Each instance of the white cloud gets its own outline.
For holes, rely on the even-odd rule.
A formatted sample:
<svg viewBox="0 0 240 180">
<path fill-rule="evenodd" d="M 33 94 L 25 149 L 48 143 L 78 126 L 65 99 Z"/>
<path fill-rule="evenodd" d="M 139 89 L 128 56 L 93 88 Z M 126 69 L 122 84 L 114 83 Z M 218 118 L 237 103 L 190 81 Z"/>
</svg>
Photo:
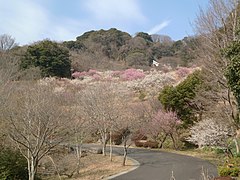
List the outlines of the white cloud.
<svg viewBox="0 0 240 180">
<path fill-rule="evenodd" d="M 74 39 L 78 34 L 83 32 L 86 28 L 88 26 L 86 22 L 81 23 L 75 20 L 58 16 L 56 16 L 46 9 L 45 7 L 41 6 L 40 2 L 29 0 L 11 0 L 7 1 L 3 0 L 0 0 L 0 34 L 8 34 L 12 36 L 16 39 L 16 42 L 22 45 L 31 43 L 48 38 L 52 40 L 57 40 L 57 41 Z"/>
<path fill-rule="evenodd" d="M 0 34 L 2 34 L 6 33 L 11 35 L 16 38 L 16 41 L 22 43 L 20 44 L 24 44 L 32 41 L 42 36 L 46 27 L 48 26 L 48 12 L 40 6 L 37 4 L 29 0 L 10 0 L 8 1 L 0 0 Z"/>
<path fill-rule="evenodd" d="M 92 25 L 88 22 L 83 20 L 77 20 L 69 18 L 63 18 L 62 16 L 61 20 L 57 19 L 53 21 L 55 21 L 55 24 L 52 25 L 52 29 L 47 34 L 54 40 L 61 40 L 59 41 L 66 40 L 73 40 L 84 32 L 88 30 L 89 30 L 89 28 L 93 29 Z"/>
<path fill-rule="evenodd" d="M 142 14 L 138 1 L 139 0 L 89 0 L 85 2 L 85 6 L 87 10 L 92 16 L 92 17 L 98 21 L 98 23 L 114 23 L 112 24 L 119 23 L 134 23 L 139 24 L 145 21 L 146 21 L 146 17 Z"/>
<path fill-rule="evenodd" d="M 140 6 L 139 0 L 93 0 L 81 1 L 81 6 L 79 9 L 77 16 L 71 17 L 71 15 L 54 14 L 55 11 L 52 11 L 54 7 L 54 3 L 60 3 L 56 0 L 50 2 L 47 0 L 0 0 L 0 34 L 8 34 L 15 37 L 17 43 L 21 45 L 32 43 L 47 38 L 58 41 L 75 39 L 75 37 L 80 35 L 84 32 L 92 29 L 96 29 L 114 27 L 127 31 L 134 26 L 142 26 L 148 19 L 142 14 Z M 85 8 L 85 15 L 83 11 L 80 11 L 81 8 Z"/>
<path fill-rule="evenodd" d="M 148 32 L 148 34 L 155 34 L 159 32 L 164 28 L 168 26 L 170 24 L 170 20 L 165 20 L 167 21 L 164 21 L 150 29 Z"/>
</svg>

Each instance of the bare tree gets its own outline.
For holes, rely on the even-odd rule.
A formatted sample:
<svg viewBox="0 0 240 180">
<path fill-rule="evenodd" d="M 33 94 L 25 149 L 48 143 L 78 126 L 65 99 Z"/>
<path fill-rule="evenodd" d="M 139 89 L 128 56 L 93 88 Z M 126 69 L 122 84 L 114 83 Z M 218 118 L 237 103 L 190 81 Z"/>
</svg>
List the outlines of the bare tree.
<svg viewBox="0 0 240 180">
<path fill-rule="evenodd" d="M 11 49 L 16 46 L 17 46 L 17 45 L 14 38 L 12 36 L 5 34 L 1 35 L 0 36 L 0 51 L 7 51 Z"/>
<path fill-rule="evenodd" d="M 199 55 L 201 60 L 206 68 L 204 68 L 208 81 L 211 81 L 212 84 L 216 84 L 216 86 L 221 86 L 222 92 L 214 95 L 214 99 L 218 98 L 218 101 L 227 101 L 231 106 L 235 103 L 232 102 L 233 98 L 230 98 L 231 92 L 227 85 L 227 81 L 224 75 L 224 71 L 227 65 L 227 61 L 221 54 L 221 50 L 229 45 L 232 41 L 237 39 L 237 33 L 239 12 L 240 10 L 238 6 L 238 0 L 209 0 L 209 6 L 206 10 L 200 9 L 200 12 L 196 19 L 195 26 L 197 34 L 200 39 L 201 46 L 199 48 Z M 235 119 L 236 113 L 234 107 L 231 114 Z"/>
<path fill-rule="evenodd" d="M 0 130 L 0 137 L 1 141 L 0 145 L 6 145 L 7 143 L 4 144 L 5 140 L 7 127 L 6 118 L 4 115 L 3 111 L 6 110 L 6 104 L 11 96 L 13 91 L 12 84 L 13 80 L 17 77 L 16 76 L 18 69 L 18 67 L 16 63 L 16 57 L 12 56 L 9 54 L 0 53 Z"/>
<path fill-rule="evenodd" d="M 227 119 L 231 119 L 233 126 L 237 129 L 239 129 L 239 123 L 235 120 L 239 119 L 239 114 L 236 101 L 227 83 L 227 80 L 224 74 L 224 72 L 229 62 L 223 57 L 221 53 L 222 49 L 226 48 L 234 41 L 238 39 L 237 35 L 239 26 L 239 17 L 240 13 L 239 2 L 238 0 L 210 0 L 208 8 L 206 10 L 200 9 L 200 12 L 196 19 L 195 26 L 197 34 L 200 40 L 201 45 L 199 49 L 200 62 L 206 67 L 203 67 L 206 81 L 211 89 L 211 93 L 203 92 L 199 93 L 198 97 L 204 107 L 202 108 L 206 111 L 214 111 L 217 109 L 212 109 L 213 104 L 216 104 L 213 106 L 218 106 L 219 104 L 224 108 Z M 238 146 L 236 142 L 236 147 Z"/>
<path fill-rule="evenodd" d="M 29 180 L 34 180 L 35 176 L 37 172 L 37 167 L 40 160 L 46 155 L 55 147 L 65 140 L 71 132 L 68 128 L 70 121 L 67 114 L 68 110 L 66 107 L 60 106 L 57 103 L 56 96 L 50 87 L 32 83 L 32 84 L 17 83 L 15 87 L 14 95 L 12 95 L 9 101 L 8 106 L 8 112 L 5 113 L 5 115 L 8 119 L 10 129 L 9 130 L 9 135 L 10 139 L 14 142 L 28 162 Z"/>
<path fill-rule="evenodd" d="M 139 118 L 139 114 L 135 111 L 136 109 L 136 104 L 135 104 L 128 100 L 132 97 L 130 96 L 125 94 L 120 100 L 120 101 L 116 107 L 117 108 L 118 108 L 116 112 L 117 116 L 117 118 L 113 121 L 112 122 L 112 126 L 111 130 L 116 133 L 120 135 L 122 139 L 123 154 L 123 158 L 122 165 L 124 166 L 127 164 L 126 163 L 128 152 L 129 147 L 132 145 L 132 141 L 130 140 L 134 131 L 135 132 L 140 129 L 139 128 L 142 121 L 141 122 L 141 118 Z"/>
<path fill-rule="evenodd" d="M 118 95 L 113 86 L 111 83 L 106 83 L 100 82 L 102 83 L 97 83 L 91 86 L 88 86 L 84 91 L 80 92 L 81 94 L 81 103 L 83 110 L 83 114 L 85 115 L 85 119 L 89 119 L 89 122 L 90 120 L 92 126 L 92 130 L 98 132 L 101 138 L 101 139 L 103 155 L 105 156 L 106 154 L 106 145 L 109 138 L 109 133 L 112 126 L 112 122 L 117 118 L 118 114 L 116 114 L 117 107 L 116 106 L 118 99 Z"/>
</svg>

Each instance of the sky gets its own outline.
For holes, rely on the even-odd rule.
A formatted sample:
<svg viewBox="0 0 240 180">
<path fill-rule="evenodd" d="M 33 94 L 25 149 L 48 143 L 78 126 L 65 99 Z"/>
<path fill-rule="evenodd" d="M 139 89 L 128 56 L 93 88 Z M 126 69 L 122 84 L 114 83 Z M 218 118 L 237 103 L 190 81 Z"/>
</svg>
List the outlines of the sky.
<svg viewBox="0 0 240 180">
<path fill-rule="evenodd" d="M 122 31 L 127 32 L 132 36 L 138 32 L 146 32 L 150 34 L 161 34 L 170 36 L 174 40 L 179 40 L 185 38 L 183 37 L 194 35 L 194 20 L 199 12 L 199 7 L 206 8 L 209 0 L 0 0 L 0 35 L 5 34 L 11 35 L 19 45 L 30 44 L 45 39 L 50 39 L 56 41 L 74 40 L 85 32 L 93 30 L 116 28 Z"/>
</svg>

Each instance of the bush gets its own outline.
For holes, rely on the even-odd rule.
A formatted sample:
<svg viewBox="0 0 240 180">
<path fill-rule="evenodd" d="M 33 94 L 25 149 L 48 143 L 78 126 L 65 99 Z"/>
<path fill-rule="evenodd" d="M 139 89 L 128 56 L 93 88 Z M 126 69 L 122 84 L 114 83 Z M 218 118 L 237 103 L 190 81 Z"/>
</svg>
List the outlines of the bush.
<svg viewBox="0 0 240 180">
<path fill-rule="evenodd" d="M 20 180 L 24 180 L 28 179 L 28 175 L 27 162 L 25 158 L 19 153 L 21 152 L 10 150 L 12 149 L 5 149 L 0 151 L 0 179 L 9 180 L 13 180 L 15 179 Z"/>
<path fill-rule="evenodd" d="M 222 148 L 215 148 L 214 150 L 216 154 L 224 154 L 225 152 L 226 151 Z"/>
<path fill-rule="evenodd" d="M 144 143 L 144 147 L 154 148 L 158 148 L 158 145 L 159 143 L 155 141 L 147 141 Z"/>
<path fill-rule="evenodd" d="M 143 147 L 144 143 L 145 142 L 140 141 L 136 140 L 138 141 L 135 141 L 135 145 L 138 147 Z"/>
<path fill-rule="evenodd" d="M 139 141 L 135 141 L 135 145 L 138 147 L 153 148 L 158 148 L 158 142 L 153 141 L 137 140 Z"/>
<path fill-rule="evenodd" d="M 118 132 L 117 133 L 113 133 L 112 136 L 112 140 L 115 145 L 120 145 L 122 142 L 122 134 Z"/>
<path fill-rule="evenodd" d="M 229 158 L 223 166 L 219 166 L 218 171 L 220 176 L 228 176 L 237 177 L 240 173 L 240 158 L 230 158 L 230 160 Z"/>
<path fill-rule="evenodd" d="M 143 140 L 147 140 L 147 137 L 142 133 L 138 130 L 139 131 L 134 132 L 131 139 L 133 141 Z"/>
<path fill-rule="evenodd" d="M 240 169 L 237 167 L 228 167 L 222 166 L 218 168 L 219 175 L 222 176 L 228 176 L 237 177 L 239 175 Z"/>
</svg>

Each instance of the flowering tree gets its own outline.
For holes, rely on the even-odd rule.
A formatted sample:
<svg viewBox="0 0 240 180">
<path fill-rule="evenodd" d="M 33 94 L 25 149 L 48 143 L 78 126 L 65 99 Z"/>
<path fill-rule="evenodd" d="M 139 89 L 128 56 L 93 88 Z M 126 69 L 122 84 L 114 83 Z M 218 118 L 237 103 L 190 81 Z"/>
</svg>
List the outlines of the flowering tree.
<svg viewBox="0 0 240 180">
<path fill-rule="evenodd" d="M 191 70 L 190 68 L 184 67 L 179 67 L 176 72 L 176 74 L 180 77 L 185 77 L 190 74 Z"/>
<path fill-rule="evenodd" d="M 213 119 L 205 119 L 197 123 L 192 127 L 190 129 L 191 136 L 187 139 L 188 141 L 198 145 L 199 148 L 202 148 L 204 146 L 226 146 L 227 139 L 229 138 L 229 137 L 233 132 L 231 128 L 230 128 L 225 124 L 218 122 Z"/>
<path fill-rule="evenodd" d="M 171 111 L 166 112 L 161 109 L 159 109 L 153 116 L 153 117 L 147 124 L 143 131 L 152 138 L 156 141 L 160 142 L 159 143 L 159 145 L 160 149 L 168 136 L 172 139 L 174 146 L 176 149 L 176 145 L 173 133 L 174 134 L 181 123 L 181 122 L 178 118 L 176 113 Z"/>
<path fill-rule="evenodd" d="M 131 80 L 141 79 L 145 77 L 145 75 L 143 71 L 135 69 L 129 69 L 125 70 L 121 75 L 120 78 L 127 81 L 133 81 Z"/>
</svg>

